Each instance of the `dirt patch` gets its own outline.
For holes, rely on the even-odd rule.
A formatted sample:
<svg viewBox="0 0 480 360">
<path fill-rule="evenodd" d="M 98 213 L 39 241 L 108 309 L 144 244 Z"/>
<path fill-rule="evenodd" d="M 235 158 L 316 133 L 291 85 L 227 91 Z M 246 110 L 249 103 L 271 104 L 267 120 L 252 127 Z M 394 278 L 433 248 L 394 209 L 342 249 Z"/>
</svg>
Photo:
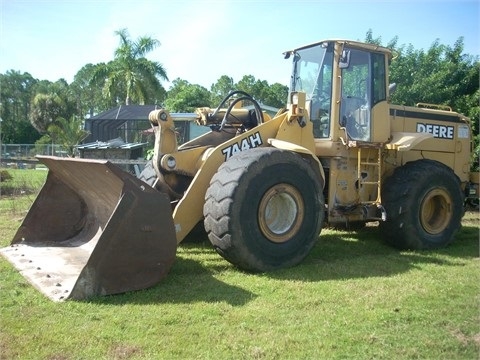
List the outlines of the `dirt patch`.
<svg viewBox="0 0 480 360">
<path fill-rule="evenodd" d="M 465 334 L 461 331 L 459 329 L 455 329 L 451 331 L 452 335 L 463 345 L 466 346 L 471 342 L 473 342 L 477 347 L 480 346 L 480 333 L 476 334 L 471 337 Z"/>
<path fill-rule="evenodd" d="M 480 333 L 477 334 L 473 336 L 473 340 L 476 346 L 479 347 L 480 347 Z"/>
<path fill-rule="evenodd" d="M 109 353 L 112 359 L 119 360 L 129 359 L 133 357 L 142 353 L 142 351 L 140 347 L 129 345 L 117 344 L 110 349 Z"/>
<path fill-rule="evenodd" d="M 48 360 L 68 360 L 71 358 L 67 356 L 62 354 L 55 354 L 48 357 Z"/>
</svg>

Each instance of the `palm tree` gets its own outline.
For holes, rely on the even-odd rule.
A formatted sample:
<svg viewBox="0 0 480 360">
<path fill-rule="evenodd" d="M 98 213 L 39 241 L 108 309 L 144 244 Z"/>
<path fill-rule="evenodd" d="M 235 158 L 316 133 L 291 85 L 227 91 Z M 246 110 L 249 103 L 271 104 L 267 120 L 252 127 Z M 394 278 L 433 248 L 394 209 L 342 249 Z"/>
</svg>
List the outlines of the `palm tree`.
<svg viewBox="0 0 480 360">
<path fill-rule="evenodd" d="M 159 79 L 168 81 L 166 71 L 160 63 L 146 59 L 145 55 L 161 45 L 159 41 L 145 36 L 139 38 L 135 41 L 130 40 L 128 32 L 125 28 L 115 32 L 120 38 L 120 45 L 115 51 L 114 60 L 103 66 L 99 66 L 94 75 L 92 81 L 96 82 L 100 81 L 104 81 L 103 91 L 105 96 L 112 98 L 117 94 L 119 89 L 123 89 L 126 93 L 125 104 L 128 105 L 133 101 L 143 105 L 148 100 L 153 100 L 152 94 L 161 94 L 166 93 Z"/>
<path fill-rule="evenodd" d="M 81 118 L 72 117 L 70 121 L 68 121 L 64 118 L 60 117 L 56 119 L 56 123 L 50 125 L 47 130 L 48 134 L 54 143 L 61 145 L 66 150 L 69 157 L 75 157 L 75 147 L 89 135 L 88 131 L 83 130 L 83 122 Z"/>
<path fill-rule="evenodd" d="M 63 111 L 65 107 L 65 103 L 63 99 L 57 94 L 53 93 L 46 94 L 42 93 L 37 93 L 33 99 L 30 113 L 29 114 L 30 121 L 33 126 L 40 134 L 44 134 L 46 132 L 49 125 L 54 123 Z"/>
</svg>

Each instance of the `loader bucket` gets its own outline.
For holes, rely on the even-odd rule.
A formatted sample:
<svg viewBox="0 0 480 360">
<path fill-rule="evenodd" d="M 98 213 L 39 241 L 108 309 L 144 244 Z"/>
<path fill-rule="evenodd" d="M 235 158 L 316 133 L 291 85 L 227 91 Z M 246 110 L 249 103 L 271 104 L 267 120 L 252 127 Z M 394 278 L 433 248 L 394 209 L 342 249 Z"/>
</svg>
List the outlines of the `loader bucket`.
<svg viewBox="0 0 480 360">
<path fill-rule="evenodd" d="M 153 286 L 166 276 L 174 261 L 177 245 L 170 202 L 166 195 L 155 190 L 106 160 L 69 159 L 39 156 L 39 160 L 49 168 L 47 180 L 9 246 L 0 250 L 1 254 L 9 261 L 37 288 L 52 300 L 83 299 L 93 296 L 113 294 L 142 289 Z"/>
</svg>

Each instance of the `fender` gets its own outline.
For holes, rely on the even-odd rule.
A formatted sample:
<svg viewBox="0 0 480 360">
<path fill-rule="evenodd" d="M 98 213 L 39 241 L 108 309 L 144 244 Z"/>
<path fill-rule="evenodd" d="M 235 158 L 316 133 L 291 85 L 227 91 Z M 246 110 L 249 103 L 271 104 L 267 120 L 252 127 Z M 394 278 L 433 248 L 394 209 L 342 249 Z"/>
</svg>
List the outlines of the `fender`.
<svg viewBox="0 0 480 360">
<path fill-rule="evenodd" d="M 311 151 L 306 148 L 293 143 L 273 138 L 269 138 L 267 141 L 271 146 L 279 149 L 286 150 L 298 153 L 303 157 L 305 157 L 305 155 L 313 160 L 316 165 L 317 165 L 314 170 L 318 170 L 318 173 L 322 181 L 322 190 L 325 185 L 325 174 L 322 166 L 318 158 Z"/>
<path fill-rule="evenodd" d="M 411 133 L 413 132 L 392 132 L 392 137 L 390 142 L 386 146 L 387 149 L 401 151 L 409 151 L 417 145 L 425 140 L 434 138 L 433 134 L 425 132 Z"/>
<path fill-rule="evenodd" d="M 205 150 L 201 158 L 201 163 L 190 185 L 176 206 L 173 212 L 173 217 L 177 241 L 178 245 L 185 237 L 203 217 L 203 207 L 205 195 L 211 179 L 218 169 L 221 164 L 228 160 L 228 158 L 238 151 L 243 151 L 265 145 L 266 140 L 275 136 L 281 123 L 286 119 L 287 112 L 258 126 L 248 131 L 223 142 L 215 147 Z"/>
</svg>

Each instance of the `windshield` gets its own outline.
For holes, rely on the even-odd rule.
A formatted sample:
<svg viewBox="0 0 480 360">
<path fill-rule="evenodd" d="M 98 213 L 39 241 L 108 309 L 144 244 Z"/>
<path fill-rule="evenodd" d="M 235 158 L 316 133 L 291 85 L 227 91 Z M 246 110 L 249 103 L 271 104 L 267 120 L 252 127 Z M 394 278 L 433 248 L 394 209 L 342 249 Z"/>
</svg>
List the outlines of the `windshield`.
<svg viewBox="0 0 480 360">
<path fill-rule="evenodd" d="M 329 44 L 318 44 L 311 47 L 298 50 L 294 53 L 293 60 L 293 69 L 290 90 L 293 91 L 301 91 L 306 93 L 307 100 L 311 100 L 317 93 L 325 91 L 331 84 L 332 59 L 333 59 L 331 46 L 326 46 Z M 330 78 L 325 79 L 326 76 Z"/>
<path fill-rule="evenodd" d="M 333 65 L 333 44 L 323 43 L 295 51 L 293 58 L 293 68 L 290 91 L 298 91 L 305 92 L 310 119 L 313 123 L 315 138 L 328 138 L 330 135 L 330 116 L 332 87 Z"/>
</svg>

